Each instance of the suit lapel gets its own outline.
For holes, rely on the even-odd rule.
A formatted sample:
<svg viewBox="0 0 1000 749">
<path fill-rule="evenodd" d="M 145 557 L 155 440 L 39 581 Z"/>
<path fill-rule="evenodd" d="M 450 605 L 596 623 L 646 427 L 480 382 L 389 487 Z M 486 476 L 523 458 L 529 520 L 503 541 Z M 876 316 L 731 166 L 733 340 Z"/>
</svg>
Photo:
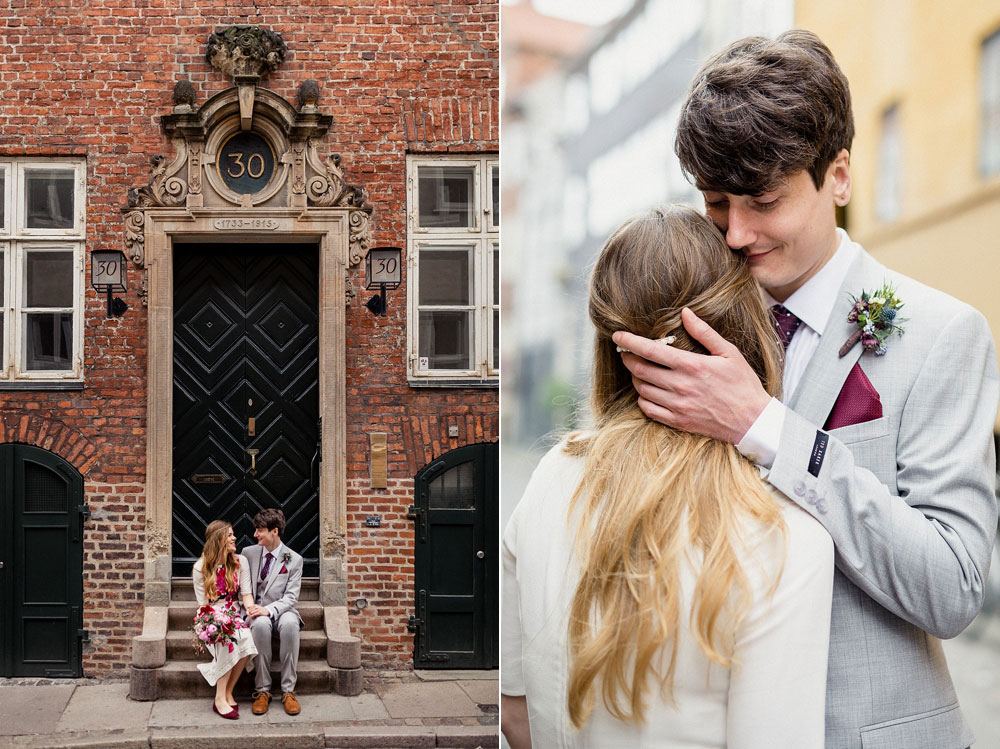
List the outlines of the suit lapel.
<svg viewBox="0 0 1000 749">
<path fill-rule="evenodd" d="M 862 288 L 870 287 L 881 266 L 862 250 L 850 268 L 841 287 L 817 348 L 806 368 L 798 387 L 787 405 L 813 424 L 824 425 L 851 370 L 861 356 L 863 349 L 859 341 L 844 357 L 839 357 L 839 350 L 844 343 L 857 329 L 857 325 L 846 320 L 853 304 L 850 296 L 859 294 Z"/>
<path fill-rule="evenodd" d="M 256 599 L 256 595 L 258 588 L 258 581 L 261 557 L 259 551 L 261 547 L 255 546 L 249 549 L 245 554 L 249 564 L 249 569 L 253 591 Z"/>
</svg>

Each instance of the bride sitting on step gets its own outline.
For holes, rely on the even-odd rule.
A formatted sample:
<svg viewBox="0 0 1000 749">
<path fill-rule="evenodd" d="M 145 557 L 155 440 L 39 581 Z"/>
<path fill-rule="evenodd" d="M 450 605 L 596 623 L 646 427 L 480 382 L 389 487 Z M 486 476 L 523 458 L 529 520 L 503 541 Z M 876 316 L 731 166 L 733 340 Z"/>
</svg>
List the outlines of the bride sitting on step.
<svg viewBox="0 0 1000 749">
<path fill-rule="evenodd" d="M 195 563 L 192 571 L 193 587 L 199 607 L 210 604 L 218 616 L 222 616 L 227 609 L 234 610 L 241 619 L 246 616 L 246 608 L 253 604 L 249 562 L 244 556 L 236 554 L 236 541 L 231 524 L 217 519 L 208 525 L 205 532 L 206 540 L 202 555 Z M 205 644 L 213 655 L 212 662 L 198 664 L 198 668 L 211 686 L 217 687 L 212 709 L 225 719 L 238 719 L 239 709 L 232 691 L 243 669 L 253 670 L 253 658 L 258 652 L 248 627 L 234 630 L 229 643 Z M 215 574 L 205 575 L 205 569 L 210 570 Z"/>
</svg>

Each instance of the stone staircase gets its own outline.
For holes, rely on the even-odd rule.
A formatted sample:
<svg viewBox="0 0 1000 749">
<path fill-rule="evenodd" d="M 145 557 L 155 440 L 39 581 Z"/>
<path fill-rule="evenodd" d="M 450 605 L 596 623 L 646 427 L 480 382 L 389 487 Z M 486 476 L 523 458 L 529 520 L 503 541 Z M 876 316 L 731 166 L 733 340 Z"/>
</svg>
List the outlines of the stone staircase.
<svg viewBox="0 0 1000 749">
<path fill-rule="evenodd" d="M 190 578 L 172 578 L 169 606 L 146 606 L 142 636 L 134 637 L 129 696 L 134 700 L 211 696 L 214 692 L 196 668 L 197 663 L 211 657 L 195 653 L 190 628 L 197 606 Z M 317 578 L 303 578 L 297 608 L 305 624 L 301 632 L 296 692 L 300 694 L 337 693 L 343 695 L 357 695 L 363 690 L 363 680 L 360 659 L 360 640 L 350 635 L 346 606 L 325 606 L 318 600 L 319 582 Z M 280 664 L 278 640 L 275 633 L 272 662 L 272 693 L 280 692 Z M 249 695 L 253 688 L 253 675 L 244 673 L 236 687 L 236 694 Z"/>
</svg>

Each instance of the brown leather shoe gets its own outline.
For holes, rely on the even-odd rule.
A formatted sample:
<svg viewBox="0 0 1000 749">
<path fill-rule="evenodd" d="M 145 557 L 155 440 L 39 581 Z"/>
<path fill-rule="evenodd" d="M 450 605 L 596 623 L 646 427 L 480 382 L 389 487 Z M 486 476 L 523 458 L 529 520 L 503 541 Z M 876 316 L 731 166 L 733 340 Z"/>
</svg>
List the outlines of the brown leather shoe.
<svg viewBox="0 0 1000 749">
<path fill-rule="evenodd" d="M 271 699 L 271 694 L 267 691 L 253 693 L 254 701 L 252 705 L 252 712 L 256 715 L 262 715 L 266 713 Z"/>
<path fill-rule="evenodd" d="M 296 715 L 300 713 L 301 708 L 294 692 L 284 692 L 282 698 L 285 710 L 288 715 Z"/>
</svg>

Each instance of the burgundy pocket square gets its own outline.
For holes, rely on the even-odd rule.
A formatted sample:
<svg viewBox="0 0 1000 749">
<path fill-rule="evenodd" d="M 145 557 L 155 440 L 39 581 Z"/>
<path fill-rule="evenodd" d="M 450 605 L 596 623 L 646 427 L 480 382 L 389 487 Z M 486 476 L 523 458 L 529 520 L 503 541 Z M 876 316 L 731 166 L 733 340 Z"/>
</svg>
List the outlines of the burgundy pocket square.
<svg viewBox="0 0 1000 749">
<path fill-rule="evenodd" d="M 287 566 L 283 565 L 279 571 L 279 574 L 288 574 Z"/>
<path fill-rule="evenodd" d="M 850 372 L 823 428 L 827 430 L 835 429 L 881 418 L 883 414 L 880 396 L 866 376 L 857 362 Z"/>
</svg>

